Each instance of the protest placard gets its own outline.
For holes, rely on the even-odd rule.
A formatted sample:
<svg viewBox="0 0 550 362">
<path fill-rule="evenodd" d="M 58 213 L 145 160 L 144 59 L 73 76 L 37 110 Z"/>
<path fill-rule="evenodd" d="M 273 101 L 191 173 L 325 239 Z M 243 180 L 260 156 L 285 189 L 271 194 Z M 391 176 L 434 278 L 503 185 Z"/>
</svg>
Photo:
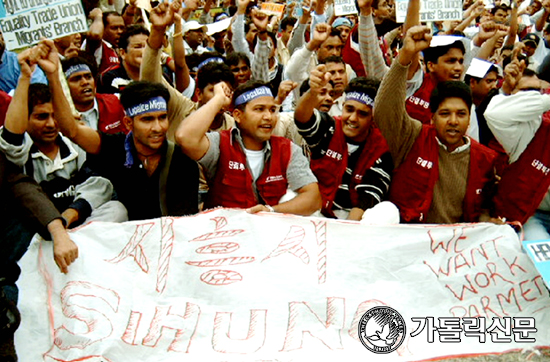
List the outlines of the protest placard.
<svg viewBox="0 0 550 362">
<path fill-rule="evenodd" d="M 275 15 L 277 16 L 281 19 L 284 14 L 285 6 L 285 4 L 271 3 L 263 3 L 260 5 L 260 9 L 265 13 L 269 15 Z"/>
<path fill-rule="evenodd" d="M 353 14 L 357 14 L 358 12 L 354 0 L 334 0 L 334 7 L 335 15 L 338 16 Z"/>
<path fill-rule="evenodd" d="M 16 334 L 16 346 L 20 362 L 57 361 L 138 361 L 142 362 L 203 361 L 414 361 L 452 355 L 498 353 L 514 349 L 528 349 L 550 345 L 550 298 L 542 280 L 521 248 L 517 235 L 510 227 L 487 224 L 367 226 L 356 223 L 267 213 L 252 215 L 240 210 L 218 209 L 191 217 L 155 219 L 119 224 L 94 222 L 69 234 L 79 248 L 79 256 L 66 275 L 60 273 L 53 260 L 51 242 L 34 242 L 21 262 L 23 272 L 19 282 L 22 324 Z M 370 342 L 394 348 L 391 354 L 372 352 Z M 379 311 L 391 312 L 391 326 L 382 322 L 384 315 Z M 457 334 L 459 340 L 449 344 L 450 334 Z M 454 328 L 441 329 L 441 324 L 451 322 Z M 472 334 L 471 321 L 477 322 L 476 333 Z"/>
<path fill-rule="evenodd" d="M 462 5 L 462 1 L 458 0 L 421 0 L 420 17 L 420 22 L 453 20 L 462 20 L 463 16 Z M 396 0 L 395 7 L 396 5 L 396 21 L 399 23 L 403 23 L 406 17 L 409 0 Z"/>
<path fill-rule="evenodd" d="M 0 27 L 8 50 L 23 48 L 37 43 L 42 38 L 56 39 L 64 36 L 87 31 L 88 27 L 86 21 L 86 17 L 80 0 L 2 0 L 0 3 L 2 7 L 0 10 Z"/>
</svg>

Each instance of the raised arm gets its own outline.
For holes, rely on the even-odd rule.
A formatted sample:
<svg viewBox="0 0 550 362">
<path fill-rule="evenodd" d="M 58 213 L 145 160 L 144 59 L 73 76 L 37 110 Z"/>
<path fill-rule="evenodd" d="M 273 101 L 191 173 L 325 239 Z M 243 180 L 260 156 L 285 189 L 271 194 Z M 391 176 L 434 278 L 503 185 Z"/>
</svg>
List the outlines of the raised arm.
<svg viewBox="0 0 550 362">
<path fill-rule="evenodd" d="M 258 31 L 256 44 L 254 52 L 254 56 L 251 60 L 252 76 L 255 80 L 259 80 L 265 82 L 269 82 L 269 58 L 273 45 L 271 45 L 268 37 L 267 30 L 269 19 L 266 13 L 256 9 L 252 9 L 251 14 L 252 20 Z"/>
<path fill-rule="evenodd" d="M 295 50 L 303 46 L 305 42 L 305 32 L 307 28 L 307 25 L 311 17 L 311 14 L 309 8 L 310 0 L 303 0 L 302 5 L 302 13 L 292 32 L 292 34 L 287 46 L 291 56 Z"/>
<path fill-rule="evenodd" d="M 299 123 L 306 123 L 311 120 L 314 113 L 314 109 L 318 106 L 321 101 L 319 96 L 322 89 L 328 82 L 330 78 L 330 73 L 326 71 L 326 65 L 319 65 L 310 72 L 310 77 L 309 82 L 310 88 L 298 101 L 294 114 L 295 121 Z"/>
<path fill-rule="evenodd" d="M 233 22 L 231 28 L 233 35 L 231 39 L 234 51 L 238 52 L 242 52 L 246 54 L 252 64 L 254 56 L 251 51 L 246 40 L 246 35 L 244 30 L 245 24 L 245 16 L 247 8 L 251 0 L 238 0 L 237 2 L 238 8 L 237 13 Z"/>
<path fill-rule="evenodd" d="M 22 135 L 26 132 L 28 123 L 28 95 L 31 78 L 33 72 L 36 67 L 36 59 L 34 55 L 35 48 L 29 48 L 18 54 L 18 60 L 21 70 L 20 76 L 14 94 L 7 111 L 4 126 L 6 130 L 14 134 Z"/>
<path fill-rule="evenodd" d="M 392 65 L 389 72 L 384 78 L 375 99 L 374 112 L 374 120 L 384 136 L 386 140 L 393 158 L 395 167 L 399 165 L 407 155 L 422 127 L 420 122 L 412 119 L 407 113 L 405 106 L 406 92 L 406 87 L 405 80 L 409 66 L 418 53 L 429 47 L 431 39 L 430 28 L 423 26 L 417 26 L 409 29 L 405 36 L 402 49 L 397 59 Z"/>
<path fill-rule="evenodd" d="M 59 64 L 59 56 L 52 40 L 47 39 L 41 41 L 38 46 L 40 56 L 38 59 L 38 64 L 42 69 L 46 73 L 52 95 L 52 100 L 55 117 L 62 133 L 86 151 L 93 154 L 99 153 L 101 143 L 99 133 L 91 128 L 82 123 L 77 122 L 72 113 L 68 102 L 63 91 L 58 71 Z"/>
<path fill-rule="evenodd" d="M 408 4 L 407 13 L 405 22 L 403 26 L 403 33 L 406 34 L 411 27 L 420 25 L 420 0 L 410 0 Z M 411 80 L 420 67 L 420 61 L 419 52 L 417 52 L 411 60 L 408 72 L 407 80 Z"/>
<path fill-rule="evenodd" d="M 175 81 L 176 89 L 181 92 L 185 91 L 189 85 L 190 81 L 189 69 L 186 62 L 182 31 L 183 29 L 181 15 L 178 13 L 174 13 L 174 34 L 178 36 L 173 37 L 173 46 L 172 48 L 175 65 Z"/>
<path fill-rule="evenodd" d="M 104 29 L 103 18 L 103 14 L 100 8 L 95 8 L 90 12 L 89 17 L 92 21 L 87 33 L 86 42 L 86 50 L 88 53 L 93 55 L 96 50 L 100 45 L 103 37 Z"/>
<path fill-rule="evenodd" d="M 211 145 L 206 135 L 217 113 L 225 106 L 229 106 L 231 102 L 231 90 L 223 81 L 214 85 L 214 96 L 205 104 L 196 111 L 190 115 L 181 123 L 176 131 L 175 138 L 177 143 L 181 146 L 184 153 L 194 160 L 200 160 L 206 153 Z"/>
<path fill-rule="evenodd" d="M 358 0 L 358 4 L 360 9 L 359 30 L 360 55 L 367 75 L 380 80 L 387 72 L 389 68 L 385 63 L 382 52 L 378 43 L 377 34 L 372 14 L 372 4 L 373 0 Z"/>
<path fill-rule="evenodd" d="M 321 45 L 328 37 L 330 30 L 330 25 L 323 23 L 316 25 L 314 32 L 310 40 L 305 47 L 298 49 L 291 57 L 285 68 L 285 72 L 286 78 L 300 84 L 307 78 L 307 70 L 311 56 Z"/>
</svg>

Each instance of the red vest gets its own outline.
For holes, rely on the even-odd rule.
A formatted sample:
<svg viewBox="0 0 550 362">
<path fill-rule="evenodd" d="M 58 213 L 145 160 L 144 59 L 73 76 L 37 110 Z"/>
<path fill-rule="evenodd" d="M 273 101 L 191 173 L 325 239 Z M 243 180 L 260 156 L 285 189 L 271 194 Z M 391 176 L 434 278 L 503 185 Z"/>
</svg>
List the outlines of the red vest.
<svg viewBox="0 0 550 362">
<path fill-rule="evenodd" d="M 0 126 L 3 126 L 5 121 L 7 110 L 11 101 L 12 97 L 10 96 L 5 92 L 0 90 Z"/>
<path fill-rule="evenodd" d="M 394 171 L 390 188 L 390 200 L 399 208 L 402 222 L 423 222 L 431 206 L 433 198 L 433 189 L 439 177 L 438 161 L 439 157 L 439 145 L 437 141 L 435 127 L 424 125 L 412 148 L 402 164 Z M 494 165 L 496 154 L 491 150 L 471 139 L 469 169 L 466 193 L 463 203 L 463 222 L 477 222 L 481 213 L 482 204 L 484 200 L 484 189 L 486 184 L 494 179 Z"/>
<path fill-rule="evenodd" d="M 112 94 L 96 94 L 96 99 L 98 103 L 99 112 L 98 129 L 101 132 L 109 134 L 113 134 L 121 132 L 126 134 L 129 132 L 124 125 L 123 120 L 125 113 L 118 97 Z"/>
<path fill-rule="evenodd" d="M 437 82 L 431 77 L 429 73 L 425 73 L 422 84 L 418 90 L 410 97 L 406 101 L 406 109 L 409 116 L 425 124 L 429 125 L 431 121 L 432 115 L 430 108 L 430 98 L 433 91 L 437 85 Z"/>
<path fill-rule="evenodd" d="M 550 135 L 550 121 L 543 120 L 539 128 L 530 143 L 518 159 L 506 168 L 498 185 L 497 192 L 494 198 L 495 212 L 495 216 L 505 217 L 510 221 L 518 221 L 524 224 L 534 213 L 547 193 L 550 186 L 550 151 L 548 147 L 548 142 Z"/>
<path fill-rule="evenodd" d="M 348 148 L 344 133 L 343 134 L 341 117 L 335 117 L 335 130 L 328 147 L 327 151 L 323 157 L 311 161 L 310 165 L 313 172 L 317 178 L 319 187 L 323 200 L 323 206 L 322 210 L 323 214 L 333 217 L 332 207 L 335 197 L 348 163 Z M 355 188 L 362 180 L 364 174 L 375 162 L 379 158 L 385 153 L 389 151 L 386 142 L 378 128 L 373 125 L 370 129 L 362 152 L 353 171 L 349 188 L 350 196 L 353 206 L 357 206 L 359 202 L 358 194 Z"/>
<path fill-rule="evenodd" d="M 231 208 L 248 208 L 261 203 L 254 190 L 254 181 L 250 170 L 248 169 L 246 155 L 239 145 L 231 136 L 231 130 L 220 131 L 220 154 L 216 173 L 212 181 L 205 207 L 210 208 L 221 206 Z M 281 197 L 286 193 L 288 184 L 286 175 L 291 156 L 291 141 L 283 137 L 272 136 L 270 140 L 271 150 L 271 155 L 265 164 L 263 171 L 256 181 L 256 191 L 267 205 L 277 205 Z"/>
<path fill-rule="evenodd" d="M 115 50 L 112 47 L 112 46 L 105 41 L 102 41 L 101 45 L 102 49 L 102 54 L 101 61 L 98 68 L 98 74 L 102 74 L 113 67 L 121 64 L 119 57 Z"/>
</svg>

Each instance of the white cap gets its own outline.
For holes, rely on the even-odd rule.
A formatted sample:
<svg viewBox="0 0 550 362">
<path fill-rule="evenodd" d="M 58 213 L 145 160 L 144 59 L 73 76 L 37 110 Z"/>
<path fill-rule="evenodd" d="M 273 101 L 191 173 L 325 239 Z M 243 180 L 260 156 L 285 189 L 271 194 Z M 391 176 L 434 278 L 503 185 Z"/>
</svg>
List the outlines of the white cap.
<svg viewBox="0 0 550 362">
<path fill-rule="evenodd" d="M 185 23 L 182 30 L 183 34 L 185 34 L 189 31 L 191 30 L 195 30 L 202 29 L 205 33 L 207 30 L 207 26 L 203 24 L 201 24 L 194 20 L 193 20 L 185 22 Z"/>
<path fill-rule="evenodd" d="M 207 25 L 207 32 L 206 30 L 207 35 L 212 35 L 220 32 L 226 30 L 229 26 L 231 22 L 231 18 L 227 18 Z"/>
<path fill-rule="evenodd" d="M 466 70 L 466 75 L 469 75 L 476 78 L 484 78 L 489 70 L 493 65 L 493 63 L 483 60 L 477 58 L 473 58 L 467 71 Z"/>
<path fill-rule="evenodd" d="M 430 43 L 430 47 L 445 46 L 455 43 L 457 41 L 461 41 L 462 37 L 457 36 L 445 35 L 437 35 L 432 37 L 432 39 Z"/>
</svg>

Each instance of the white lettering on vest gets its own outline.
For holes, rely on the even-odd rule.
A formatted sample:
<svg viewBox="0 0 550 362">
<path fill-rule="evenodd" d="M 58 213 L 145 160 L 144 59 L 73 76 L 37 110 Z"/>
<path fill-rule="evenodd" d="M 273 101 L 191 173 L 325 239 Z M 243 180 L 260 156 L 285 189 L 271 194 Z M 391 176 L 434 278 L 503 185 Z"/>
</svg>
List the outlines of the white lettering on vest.
<svg viewBox="0 0 550 362">
<path fill-rule="evenodd" d="M 238 170 L 244 171 L 245 169 L 245 165 L 239 162 L 235 161 L 229 161 L 229 169 Z"/>
<path fill-rule="evenodd" d="M 266 179 L 266 183 L 279 181 L 283 181 L 284 179 L 283 175 L 278 175 L 274 176 L 268 176 Z"/>
<path fill-rule="evenodd" d="M 433 162 L 426 160 L 425 160 L 420 157 L 418 157 L 416 163 L 422 167 L 424 168 L 431 169 L 433 166 Z"/>
<path fill-rule="evenodd" d="M 550 168 L 545 165 L 540 161 L 536 159 L 534 159 L 531 165 L 536 169 L 540 171 L 545 175 L 548 175 L 550 171 Z"/>
<path fill-rule="evenodd" d="M 337 160 L 342 160 L 342 155 L 339 153 L 330 149 L 328 149 L 326 153 L 327 156 L 333 158 Z"/>
<path fill-rule="evenodd" d="M 416 105 L 419 105 L 427 109 L 429 108 L 429 102 L 426 101 L 414 96 L 410 96 L 412 97 L 409 97 L 408 101 Z"/>
</svg>

